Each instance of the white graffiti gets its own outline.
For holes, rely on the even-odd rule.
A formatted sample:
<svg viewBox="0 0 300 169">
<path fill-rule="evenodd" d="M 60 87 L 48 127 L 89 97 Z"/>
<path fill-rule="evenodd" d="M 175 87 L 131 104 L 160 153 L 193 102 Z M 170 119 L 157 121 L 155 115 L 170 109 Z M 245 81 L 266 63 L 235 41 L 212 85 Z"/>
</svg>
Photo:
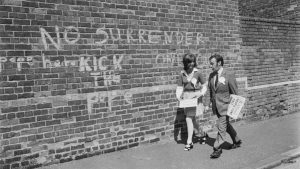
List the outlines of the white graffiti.
<svg viewBox="0 0 300 169">
<path fill-rule="evenodd" d="M 160 53 L 162 54 L 158 54 L 156 57 L 156 62 L 157 64 L 162 63 L 181 63 L 182 59 L 181 55 L 177 53 Z"/>
<path fill-rule="evenodd" d="M 98 71 L 98 70 L 102 71 L 107 70 L 109 65 L 105 64 L 106 61 L 110 62 L 109 61 L 108 56 L 97 57 L 95 56 L 80 56 L 80 60 L 79 61 L 73 60 L 66 60 L 65 57 L 61 57 L 53 60 L 52 58 L 52 62 L 49 58 L 46 58 L 44 54 L 42 54 L 43 68 L 58 67 L 78 66 L 79 66 L 79 72 L 80 71 Z M 122 68 L 121 62 L 123 61 L 124 55 L 113 55 L 113 61 L 112 59 L 114 71 L 115 70 L 121 70 Z M 4 57 L 3 61 L 5 59 Z"/>
<path fill-rule="evenodd" d="M 99 86 L 98 83 L 99 81 L 104 80 L 104 85 L 107 86 L 120 83 L 121 79 L 120 75 L 116 74 L 115 70 L 120 70 L 122 69 L 122 65 L 121 65 L 124 58 L 124 55 L 102 56 L 103 57 L 89 56 L 79 56 L 79 61 L 77 60 L 66 60 L 67 57 L 52 57 L 51 59 L 42 54 L 43 68 L 62 67 L 78 66 L 79 67 L 79 71 L 84 72 L 90 72 L 90 75 L 94 77 L 94 82 L 95 86 Z M 112 61 L 112 66 L 111 64 Z"/>
<path fill-rule="evenodd" d="M 65 41 L 69 44 L 74 44 L 79 41 L 80 37 L 80 35 L 78 32 L 77 35 L 76 39 L 73 40 L 69 40 L 68 36 L 67 36 L 69 32 L 74 32 L 71 30 L 76 30 L 74 31 L 79 32 L 78 28 L 72 27 L 74 26 L 69 26 L 68 28 L 67 26 L 64 32 L 64 37 Z"/>
<path fill-rule="evenodd" d="M 33 65 L 33 57 L 31 56 L 27 56 L 29 57 L 14 57 L 8 58 L 4 57 L 0 57 L 0 72 L 2 72 L 4 62 L 5 63 L 9 63 L 7 62 L 16 63 L 17 65 L 17 70 L 20 71 L 21 71 L 21 68 L 22 70 L 24 64 L 25 64 L 29 67 Z"/>
<path fill-rule="evenodd" d="M 42 40 L 45 50 L 48 50 L 49 49 L 49 45 L 47 44 L 46 37 L 50 40 L 50 41 L 56 48 L 58 51 L 61 47 L 61 41 L 59 35 L 59 30 L 58 26 L 55 26 L 55 27 L 57 42 L 55 42 L 48 32 L 43 28 L 40 28 L 41 36 Z M 66 37 L 65 35 L 64 37 Z"/>
<path fill-rule="evenodd" d="M 43 68 L 48 68 L 63 67 L 67 67 L 76 66 L 78 65 L 78 61 L 74 60 L 66 60 L 65 57 L 56 57 L 54 60 L 52 57 L 51 61 L 48 57 L 47 59 L 43 53 L 42 56 Z"/>
<path fill-rule="evenodd" d="M 181 64 L 182 62 L 183 53 L 161 53 L 157 55 L 155 59 L 155 63 L 158 64 L 157 67 L 160 64 L 167 64 L 175 66 L 178 66 L 175 64 Z M 205 53 L 203 54 L 195 52 L 195 54 L 197 58 L 197 63 L 202 64 L 207 64 L 208 62 L 208 58 L 213 54 L 211 53 Z M 232 55 L 231 53 L 227 53 L 226 55 Z"/>
<path fill-rule="evenodd" d="M 49 46 L 46 39 L 47 38 L 48 38 L 53 46 L 58 50 L 62 49 L 61 48 L 61 43 L 60 34 L 58 26 L 55 26 L 55 29 L 57 42 L 55 42 L 53 38 L 50 35 L 44 28 L 40 28 L 41 36 L 45 51 L 49 49 Z M 78 28 L 71 26 L 69 26 L 65 28 L 63 36 L 66 43 L 69 44 L 76 44 L 80 39 L 80 34 Z M 74 40 L 70 40 L 70 37 L 69 39 L 68 35 L 70 32 L 74 34 L 74 30 L 77 35 L 77 36 Z"/>
<path fill-rule="evenodd" d="M 89 57 L 80 57 L 80 60 L 79 71 L 97 71 L 98 69 L 101 70 L 107 70 L 107 66 L 104 65 L 105 60 L 109 59 L 106 57 L 108 56 L 104 56 L 97 59 L 97 57 L 93 56 L 92 59 Z M 117 55 L 113 55 L 113 62 L 114 68 L 115 70 L 120 69 L 122 69 L 121 63 L 124 57 L 123 55 L 119 55 L 119 58 Z M 92 65 L 90 64 L 92 61 Z"/>
<path fill-rule="evenodd" d="M 170 31 L 151 30 L 139 29 L 140 30 L 127 29 L 126 32 L 126 37 L 127 43 L 141 43 L 160 44 L 158 43 L 166 44 L 170 44 L 174 43 L 178 45 L 182 44 L 183 45 L 188 45 L 195 44 L 199 45 L 203 43 L 203 34 L 199 33 L 188 32 Z M 102 45 L 107 43 L 110 39 L 114 41 L 118 41 L 122 40 L 121 37 L 120 30 L 116 28 L 114 34 L 112 28 L 98 28 L 96 32 L 96 34 L 102 37 L 102 40 L 95 43 L 98 45 Z"/>
<path fill-rule="evenodd" d="M 91 113 L 92 112 L 93 104 L 98 103 L 106 103 L 107 101 L 109 111 L 111 111 L 113 100 L 114 99 L 118 97 L 123 96 L 125 101 L 127 104 L 131 104 L 133 103 L 132 99 L 133 93 L 129 90 L 120 90 L 116 91 L 103 92 L 95 93 L 88 93 L 87 96 L 87 108 L 89 113 Z"/>
<path fill-rule="evenodd" d="M 99 86 L 98 84 L 99 78 L 101 81 L 102 77 L 104 81 L 104 85 L 107 86 L 111 85 L 118 84 L 120 83 L 121 79 L 120 75 L 116 74 L 114 70 L 113 72 L 112 70 L 110 71 L 95 72 L 91 72 L 91 74 L 90 75 L 94 77 L 95 86 Z"/>
<path fill-rule="evenodd" d="M 236 79 L 238 80 L 236 81 L 243 82 L 244 82 L 245 86 L 245 90 L 254 90 L 266 88 L 280 86 L 292 84 L 296 84 L 300 83 L 300 80 L 290 81 L 281 82 L 268 84 L 255 86 L 249 87 L 248 84 L 248 78 L 246 77 L 241 77 Z"/>
<path fill-rule="evenodd" d="M 194 32 L 172 31 L 149 30 L 141 29 L 127 29 L 125 38 L 122 39 L 123 36 L 121 36 L 122 33 L 120 29 L 116 28 L 99 28 L 95 30 L 96 40 L 93 44 L 100 46 L 108 43 L 109 40 L 116 41 L 120 41 L 125 40 L 128 44 L 135 43 L 163 44 L 191 45 L 193 44 L 200 45 L 204 43 L 204 39 L 203 34 Z M 49 50 L 49 45 L 51 44 L 58 50 L 62 50 L 62 42 L 60 36 L 60 31 L 58 26 L 55 26 L 56 40 L 48 33 L 46 29 L 40 27 L 41 36 L 43 45 L 45 50 Z M 63 34 L 63 38 L 66 44 L 72 45 L 77 43 L 80 39 L 80 34 L 79 29 L 73 26 L 69 26 L 64 28 Z M 69 38 L 67 34 L 75 34 L 77 38 Z M 48 45 L 47 39 L 51 42 Z"/>
<path fill-rule="evenodd" d="M 109 104 L 106 106 L 110 112 L 112 107 L 112 106 L 116 106 L 118 105 L 114 105 L 113 101 L 116 100 L 122 101 L 123 99 L 126 103 L 121 103 L 122 105 L 127 104 L 133 104 L 139 101 L 132 97 L 136 94 L 151 92 L 155 92 L 159 91 L 160 92 L 166 90 L 173 90 L 177 89 L 175 84 L 172 85 L 162 85 L 147 87 L 141 87 L 133 88 L 125 90 L 104 91 L 92 93 L 88 93 L 83 96 L 87 98 L 87 104 L 88 112 L 92 114 L 93 106 L 94 104 L 101 103 L 105 103 Z M 165 106 L 167 104 L 160 103 Z"/>
</svg>

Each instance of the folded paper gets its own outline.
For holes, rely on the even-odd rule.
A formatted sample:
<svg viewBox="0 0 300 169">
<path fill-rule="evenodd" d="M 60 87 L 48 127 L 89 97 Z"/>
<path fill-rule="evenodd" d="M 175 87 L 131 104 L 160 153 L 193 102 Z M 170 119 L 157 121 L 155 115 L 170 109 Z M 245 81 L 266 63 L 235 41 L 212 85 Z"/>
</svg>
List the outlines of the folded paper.
<svg viewBox="0 0 300 169">
<path fill-rule="evenodd" d="M 230 95 L 231 99 L 229 106 L 228 105 L 227 115 L 234 119 L 237 119 L 238 118 L 243 107 L 245 103 L 246 99 L 244 97 L 236 95 Z"/>
<path fill-rule="evenodd" d="M 180 108 L 191 107 L 196 107 L 198 104 L 198 98 L 194 98 L 192 99 L 186 99 L 180 100 L 179 105 Z"/>
</svg>

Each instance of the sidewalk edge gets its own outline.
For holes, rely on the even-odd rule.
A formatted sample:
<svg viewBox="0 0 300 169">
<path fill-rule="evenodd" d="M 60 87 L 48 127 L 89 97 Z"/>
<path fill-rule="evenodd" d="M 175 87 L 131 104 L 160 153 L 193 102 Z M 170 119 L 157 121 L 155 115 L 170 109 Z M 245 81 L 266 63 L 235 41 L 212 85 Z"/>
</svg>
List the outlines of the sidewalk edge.
<svg viewBox="0 0 300 169">
<path fill-rule="evenodd" d="M 271 169 L 279 166 L 286 161 L 292 160 L 300 157 L 300 152 L 291 156 L 285 157 L 279 160 L 272 162 L 261 167 L 255 168 L 258 169 Z"/>
</svg>

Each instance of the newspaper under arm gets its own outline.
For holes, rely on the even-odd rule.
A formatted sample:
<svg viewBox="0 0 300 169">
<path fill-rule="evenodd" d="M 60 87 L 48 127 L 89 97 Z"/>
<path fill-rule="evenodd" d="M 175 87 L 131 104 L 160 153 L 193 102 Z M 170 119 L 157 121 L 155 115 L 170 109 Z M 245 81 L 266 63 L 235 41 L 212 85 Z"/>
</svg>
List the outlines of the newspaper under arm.
<svg viewBox="0 0 300 169">
<path fill-rule="evenodd" d="M 234 119 L 237 119 L 238 118 L 245 103 L 246 100 L 247 99 L 241 96 L 235 95 L 231 94 L 233 95 L 230 95 L 231 99 L 229 106 L 228 105 L 227 115 Z"/>
</svg>

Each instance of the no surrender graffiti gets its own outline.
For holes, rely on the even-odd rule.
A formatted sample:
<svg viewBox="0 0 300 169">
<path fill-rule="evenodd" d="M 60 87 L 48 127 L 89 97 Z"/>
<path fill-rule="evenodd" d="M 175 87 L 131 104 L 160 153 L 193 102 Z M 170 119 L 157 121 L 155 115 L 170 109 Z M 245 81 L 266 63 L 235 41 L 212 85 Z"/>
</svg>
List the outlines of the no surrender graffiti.
<svg viewBox="0 0 300 169">
<path fill-rule="evenodd" d="M 117 41 L 121 42 L 125 42 L 128 44 L 164 44 L 189 45 L 199 45 L 204 42 L 203 34 L 198 32 L 178 31 L 166 31 L 156 30 L 134 29 L 129 29 L 107 28 L 97 28 L 94 33 L 92 31 L 93 36 L 91 36 L 93 44 L 100 46 L 108 44 L 112 44 L 112 43 Z M 46 51 L 49 47 L 48 41 L 58 50 L 62 49 L 62 39 L 63 39 L 66 44 L 74 44 L 78 43 L 81 38 L 81 34 L 78 28 L 71 26 L 65 27 L 63 33 L 63 37 L 64 38 L 60 38 L 60 31 L 58 26 L 55 26 L 55 30 L 56 36 L 52 37 L 48 31 L 44 28 L 40 28 L 42 42 Z M 55 42 L 54 38 L 57 40 Z"/>
</svg>

